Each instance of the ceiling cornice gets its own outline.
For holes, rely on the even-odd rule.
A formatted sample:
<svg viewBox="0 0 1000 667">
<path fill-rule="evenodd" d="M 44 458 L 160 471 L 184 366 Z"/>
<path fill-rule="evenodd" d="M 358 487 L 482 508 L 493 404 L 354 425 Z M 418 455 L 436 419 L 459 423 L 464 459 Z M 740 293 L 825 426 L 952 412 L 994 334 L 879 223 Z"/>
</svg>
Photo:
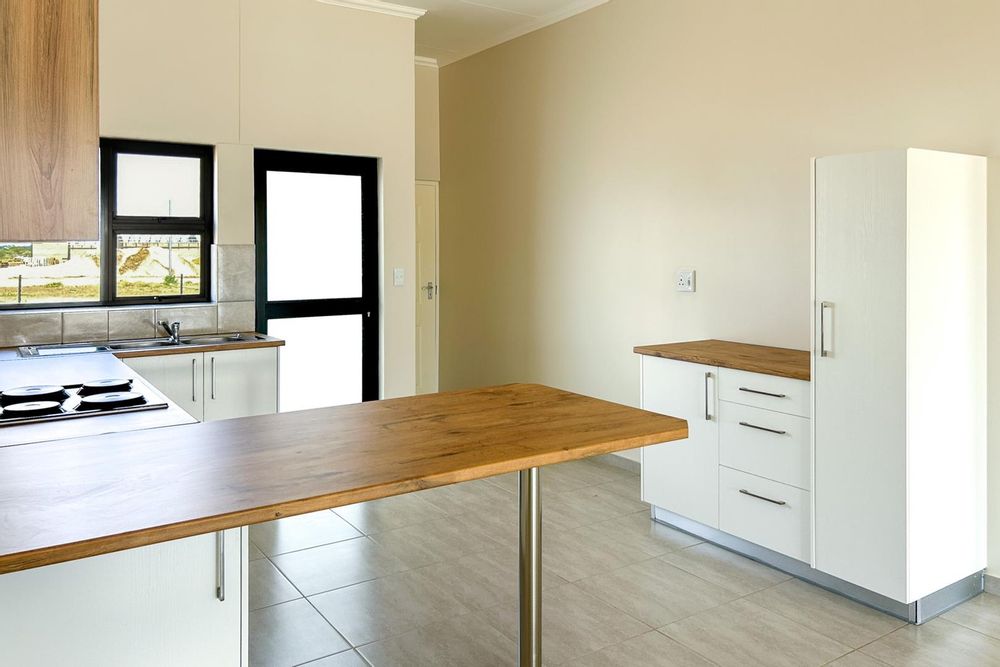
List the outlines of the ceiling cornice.
<svg viewBox="0 0 1000 667">
<path fill-rule="evenodd" d="M 415 20 L 421 17 L 426 13 L 425 9 L 416 8 L 392 3 L 381 0 L 316 0 L 320 3 L 383 14 Z"/>
<path fill-rule="evenodd" d="M 428 57 L 420 56 L 415 56 L 415 61 L 416 65 L 438 68 L 439 67 L 437 59 Z"/>
</svg>

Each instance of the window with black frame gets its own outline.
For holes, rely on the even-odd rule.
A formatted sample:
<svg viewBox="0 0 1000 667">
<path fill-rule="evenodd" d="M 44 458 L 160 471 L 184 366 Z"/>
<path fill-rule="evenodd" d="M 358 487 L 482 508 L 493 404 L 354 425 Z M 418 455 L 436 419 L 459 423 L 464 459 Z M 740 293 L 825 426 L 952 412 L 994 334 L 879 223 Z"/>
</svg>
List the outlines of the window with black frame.
<svg viewBox="0 0 1000 667">
<path fill-rule="evenodd" d="M 207 301 L 210 294 L 209 254 L 213 231 L 213 147 L 207 146 L 111 139 L 100 140 L 101 183 L 100 200 L 101 218 L 100 241 L 0 242 L 0 309 L 17 309 Z"/>
<path fill-rule="evenodd" d="M 103 256 L 115 260 L 103 262 L 102 295 L 106 303 L 123 304 L 205 301 L 209 300 L 209 261 L 213 227 L 213 152 L 211 146 L 101 139 L 101 201 Z"/>
</svg>

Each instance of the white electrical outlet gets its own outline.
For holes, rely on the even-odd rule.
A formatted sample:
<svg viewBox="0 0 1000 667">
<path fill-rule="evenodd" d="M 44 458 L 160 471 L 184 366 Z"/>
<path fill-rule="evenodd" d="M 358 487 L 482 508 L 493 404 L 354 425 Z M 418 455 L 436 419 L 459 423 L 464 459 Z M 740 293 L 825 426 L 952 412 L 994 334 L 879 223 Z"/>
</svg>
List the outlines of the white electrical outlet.
<svg viewBox="0 0 1000 667">
<path fill-rule="evenodd" d="M 680 269 L 676 272 L 675 281 L 675 289 L 679 292 L 695 292 L 695 270 L 691 269 Z"/>
<path fill-rule="evenodd" d="M 393 286 L 402 286 L 404 283 L 404 268 L 393 268 Z"/>
</svg>

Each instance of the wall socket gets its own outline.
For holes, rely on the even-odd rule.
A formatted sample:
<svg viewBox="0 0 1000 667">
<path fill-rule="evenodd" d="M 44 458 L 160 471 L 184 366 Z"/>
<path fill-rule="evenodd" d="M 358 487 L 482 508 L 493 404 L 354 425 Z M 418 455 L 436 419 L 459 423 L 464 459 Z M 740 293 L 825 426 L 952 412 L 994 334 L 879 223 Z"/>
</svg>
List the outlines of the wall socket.
<svg viewBox="0 0 1000 667">
<path fill-rule="evenodd" d="M 393 286 L 400 286 L 404 285 L 404 268 L 393 268 Z"/>
<path fill-rule="evenodd" d="M 695 279 L 696 273 L 694 269 L 678 269 L 675 275 L 675 290 L 679 292 L 695 292 L 696 288 Z"/>
</svg>

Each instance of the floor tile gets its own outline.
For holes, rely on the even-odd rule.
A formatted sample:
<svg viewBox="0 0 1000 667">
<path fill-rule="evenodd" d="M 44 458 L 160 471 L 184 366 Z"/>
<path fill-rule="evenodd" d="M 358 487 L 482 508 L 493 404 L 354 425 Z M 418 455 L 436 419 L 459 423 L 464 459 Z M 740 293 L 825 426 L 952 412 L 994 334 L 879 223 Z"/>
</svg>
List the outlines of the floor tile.
<svg viewBox="0 0 1000 667">
<path fill-rule="evenodd" d="M 631 500 L 639 502 L 646 506 L 648 515 L 648 504 L 641 501 L 641 488 L 639 475 L 629 478 L 625 478 L 605 483 L 600 485 L 601 488 Z"/>
<path fill-rule="evenodd" d="M 417 493 L 420 498 L 446 514 L 451 515 L 492 511 L 496 506 L 506 504 L 516 506 L 518 496 L 484 480 L 476 480 L 467 482 L 428 489 Z"/>
<path fill-rule="evenodd" d="M 422 568 L 419 571 L 466 606 L 472 609 L 483 609 L 516 602 L 518 598 L 518 562 L 516 552 L 506 549 L 491 549 Z M 563 585 L 568 582 L 543 566 L 542 580 L 543 590 Z"/>
<path fill-rule="evenodd" d="M 447 515 L 415 492 L 372 501 L 339 507 L 334 511 L 358 529 L 369 535 L 441 518 Z"/>
<path fill-rule="evenodd" d="M 266 558 L 249 562 L 249 609 L 252 610 L 296 599 L 302 597 L 293 585 Z"/>
<path fill-rule="evenodd" d="M 864 653 L 890 665 L 912 667 L 936 667 L 946 665 L 950 667 L 995 667 L 1000 665 L 1000 641 L 942 618 L 936 618 L 920 626 L 907 625 L 859 650 Z"/>
<path fill-rule="evenodd" d="M 882 662 L 864 654 L 859 651 L 854 651 L 827 664 L 827 667 L 886 667 L 886 663 Z"/>
<path fill-rule="evenodd" d="M 575 667 L 713 667 L 712 663 L 690 650 L 658 632 L 653 631 L 611 646 L 568 663 Z"/>
<path fill-rule="evenodd" d="M 653 627 L 659 627 L 733 600 L 737 595 L 658 559 L 652 559 L 605 574 L 581 580 L 576 584 L 583 590 Z"/>
<path fill-rule="evenodd" d="M 984 593 L 943 614 L 943 618 L 990 636 L 1000 639 L 1000 596 Z"/>
<path fill-rule="evenodd" d="M 631 514 L 649 509 L 644 503 L 626 498 L 602 487 L 596 486 L 543 496 L 542 501 L 543 528 L 547 527 L 567 530 Z"/>
<path fill-rule="evenodd" d="M 545 466 L 540 468 L 541 477 L 540 482 L 543 498 L 549 495 L 571 491 L 613 480 L 616 473 L 601 472 L 599 468 L 612 468 L 601 464 L 592 464 L 588 462 L 581 461 Z M 491 477 L 487 481 L 511 493 L 517 494 L 518 488 L 518 473 L 508 473 L 508 474 Z M 600 466 L 597 471 L 592 468 Z"/>
<path fill-rule="evenodd" d="M 469 612 L 459 601 L 418 571 L 409 571 L 320 594 L 309 598 L 321 613 L 355 646 L 383 639 Z"/>
<path fill-rule="evenodd" d="M 858 648 L 875 640 L 904 625 L 903 621 L 797 579 L 792 579 L 746 597 L 749 601 L 801 624 L 853 648 Z"/>
<path fill-rule="evenodd" d="M 657 556 L 701 543 L 701 539 L 651 520 L 648 510 L 623 516 L 581 528 L 576 531 L 588 536 L 592 543 L 596 545 L 607 546 L 614 543 L 636 548 L 651 556 Z"/>
<path fill-rule="evenodd" d="M 404 571 L 409 568 L 385 549 L 366 536 L 277 556 L 272 559 L 277 567 L 304 595 L 308 596 Z"/>
<path fill-rule="evenodd" d="M 517 644 L 490 625 L 478 613 L 457 617 L 422 627 L 388 639 L 365 645 L 358 649 L 367 660 L 378 667 L 505 667 L 517 664 Z"/>
<path fill-rule="evenodd" d="M 347 650 L 318 660 L 305 663 L 300 667 L 369 667 L 369 663 L 364 660 L 355 650 Z"/>
<path fill-rule="evenodd" d="M 262 551 L 254 544 L 251 541 L 249 544 L 249 560 L 252 561 L 260 559 L 265 557 Z"/>
<path fill-rule="evenodd" d="M 250 630 L 249 662 L 251 666 L 270 667 L 288 667 L 333 654 L 351 648 L 348 644 L 306 600 L 300 599 L 252 611 L 249 616 Z"/>
<path fill-rule="evenodd" d="M 335 542 L 360 536 L 359 532 L 341 518 L 329 510 L 295 516 L 250 526 L 250 538 L 265 555 L 270 556 Z"/>
<path fill-rule="evenodd" d="M 649 626 L 586 593 L 572 583 L 543 592 L 543 633 L 542 638 L 543 656 L 545 664 L 560 664 L 644 633 L 650 630 Z M 518 630 L 517 605 L 512 604 L 493 608 L 483 612 L 488 622 L 516 642 Z"/>
<path fill-rule="evenodd" d="M 756 665 L 763 667 L 803 667 L 811 665 L 822 665 L 850 652 L 850 648 L 783 617 L 744 600 L 737 600 L 660 628 L 664 634 L 723 667 L 742 667 Z"/>
<path fill-rule="evenodd" d="M 373 540 L 409 567 L 414 568 L 423 566 L 491 548 L 511 545 L 495 539 L 495 533 L 474 514 L 467 514 L 447 517 L 372 535 Z"/>
<path fill-rule="evenodd" d="M 627 543 L 612 540 L 600 539 L 600 535 L 593 532 L 580 530 L 568 531 L 542 530 L 542 543 L 543 563 L 546 568 L 568 581 L 575 581 L 650 559 L 650 555 L 643 549 Z"/>
<path fill-rule="evenodd" d="M 667 553 L 661 557 L 668 562 L 706 580 L 740 595 L 747 595 L 790 579 L 788 575 L 742 556 L 708 543 L 703 543 L 691 547 Z"/>
</svg>

